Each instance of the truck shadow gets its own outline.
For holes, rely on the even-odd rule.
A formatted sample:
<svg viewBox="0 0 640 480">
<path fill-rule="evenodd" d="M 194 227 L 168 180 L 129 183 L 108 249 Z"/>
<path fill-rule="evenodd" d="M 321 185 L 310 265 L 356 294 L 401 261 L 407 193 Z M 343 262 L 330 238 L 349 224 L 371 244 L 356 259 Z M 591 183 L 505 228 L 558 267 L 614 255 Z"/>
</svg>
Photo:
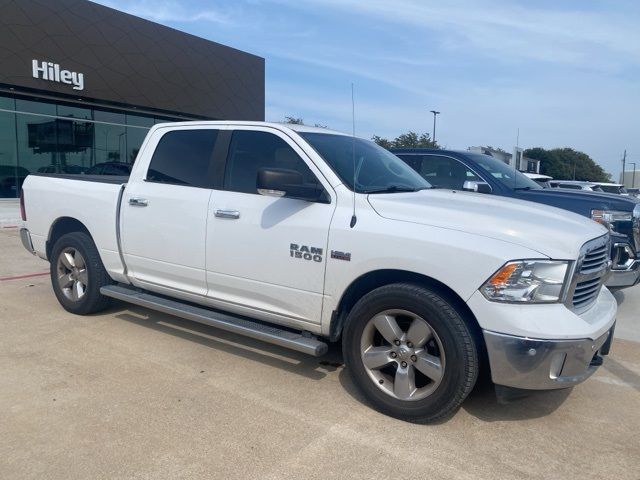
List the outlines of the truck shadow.
<svg viewBox="0 0 640 480">
<path fill-rule="evenodd" d="M 507 421 L 518 421 L 543 417 L 549 415 L 562 405 L 572 391 L 567 389 L 545 392 L 535 392 L 526 397 L 515 400 L 508 403 L 500 403 L 496 396 L 493 383 L 481 377 L 471 393 L 463 403 L 461 408 L 471 415 L 484 422 Z M 355 399 L 361 403 L 370 406 L 370 404 L 356 388 L 347 371 L 343 369 L 339 376 L 340 382 L 344 389 Z M 457 414 L 453 415 L 430 424 L 434 425 L 445 424 Z"/>
<path fill-rule="evenodd" d="M 572 388 L 549 391 L 531 392 L 524 397 L 512 400 L 507 403 L 499 402 L 495 392 L 494 385 L 489 381 L 483 379 L 476 386 L 462 406 L 466 412 L 484 422 L 507 421 L 517 421 L 545 417 L 557 410 L 566 400 L 571 393 Z"/>
<path fill-rule="evenodd" d="M 622 305 L 624 303 L 625 299 L 625 294 L 623 290 L 614 290 L 610 293 L 612 293 L 617 302 L 618 306 Z"/>
<path fill-rule="evenodd" d="M 173 336 L 229 354 L 264 364 L 315 380 L 322 380 L 331 372 L 339 371 L 338 378 L 344 390 L 360 403 L 370 406 L 366 399 L 356 388 L 343 365 L 340 344 L 329 344 L 329 353 L 319 358 L 313 357 L 287 349 L 190 321 L 137 306 L 118 303 L 108 311 L 118 319 Z M 529 396 L 505 404 L 498 402 L 492 383 L 486 378 L 480 378 L 474 389 L 462 405 L 462 409 L 482 421 L 488 422 L 501 421 L 515 421 L 543 417 L 552 413 L 564 403 L 572 389 L 533 393 Z M 437 423 L 446 423 L 450 417 Z"/>
<path fill-rule="evenodd" d="M 212 327 L 140 307 L 132 305 L 117 304 L 108 311 L 118 319 L 126 321 L 136 325 L 167 334 L 232 355 L 237 356 L 291 372 L 315 380 L 321 380 L 330 372 L 335 371 L 341 364 L 341 358 L 334 358 L 336 353 L 331 347 L 329 353 L 321 358 L 317 358 L 277 346 L 221 330 Z"/>
</svg>

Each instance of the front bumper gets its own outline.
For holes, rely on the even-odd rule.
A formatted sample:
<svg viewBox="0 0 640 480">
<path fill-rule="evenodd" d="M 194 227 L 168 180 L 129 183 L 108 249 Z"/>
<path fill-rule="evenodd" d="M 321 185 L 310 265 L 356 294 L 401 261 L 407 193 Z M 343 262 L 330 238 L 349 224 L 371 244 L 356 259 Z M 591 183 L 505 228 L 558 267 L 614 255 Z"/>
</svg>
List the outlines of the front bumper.
<svg viewBox="0 0 640 480">
<path fill-rule="evenodd" d="M 20 236 L 22 244 L 27 251 L 34 255 L 36 254 L 31 238 L 31 236 L 29 230 L 25 228 L 21 228 L 20 231 Z"/>
<path fill-rule="evenodd" d="M 612 288 L 627 288 L 635 285 L 640 282 L 640 259 L 636 259 L 636 254 L 631 245 L 625 242 L 618 242 L 613 245 L 612 254 L 612 259 L 613 267 L 609 278 L 606 283 L 606 286 Z"/>
<path fill-rule="evenodd" d="M 493 382 L 498 385 L 527 390 L 545 390 L 565 388 L 581 383 L 594 373 L 602 363 L 602 355 L 607 355 L 613 338 L 614 324 L 609 330 L 595 340 L 588 339 L 562 340 L 535 339 L 508 335 L 485 330 L 483 332 L 487 348 Z"/>
<path fill-rule="evenodd" d="M 607 287 L 619 289 L 630 287 L 640 283 L 640 260 L 633 245 L 633 241 L 630 241 L 623 236 L 616 234 L 611 252 L 612 264 L 611 275 L 605 284 Z"/>
<path fill-rule="evenodd" d="M 640 260 L 635 260 L 627 269 L 621 270 L 612 270 L 610 276 L 605 285 L 610 288 L 617 288 L 617 289 L 630 287 L 640 283 Z"/>
</svg>

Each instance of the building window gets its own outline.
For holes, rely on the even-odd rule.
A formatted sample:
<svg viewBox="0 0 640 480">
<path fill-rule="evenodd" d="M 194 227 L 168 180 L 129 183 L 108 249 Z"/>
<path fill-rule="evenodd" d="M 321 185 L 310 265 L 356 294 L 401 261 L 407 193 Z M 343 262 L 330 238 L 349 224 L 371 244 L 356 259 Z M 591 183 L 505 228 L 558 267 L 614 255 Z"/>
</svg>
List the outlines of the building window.
<svg viewBox="0 0 640 480">
<path fill-rule="evenodd" d="M 149 129 L 157 122 L 155 117 L 68 104 L 61 102 L 41 101 L 0 93 L 0 198 L 17 197 L 24 179 L 30 172 L 80 174 L 89 170 L 103 172 L 126 171 L 126 165 L 132 164 Z M 172 121 L 168 118 L 162 118 L 163 122 Z"/>
<path fill-rule="evenodd" d="M 0 97 L 0 198 L 15 197 L 17 196 L 22 183 L 29 172 L 23 168 L 19 168 L 17 162 L 15 120 L 15 113 L 8 110 L 14 110 L 14 103 L 12 98 L 6 98 Z"/>
</svg>

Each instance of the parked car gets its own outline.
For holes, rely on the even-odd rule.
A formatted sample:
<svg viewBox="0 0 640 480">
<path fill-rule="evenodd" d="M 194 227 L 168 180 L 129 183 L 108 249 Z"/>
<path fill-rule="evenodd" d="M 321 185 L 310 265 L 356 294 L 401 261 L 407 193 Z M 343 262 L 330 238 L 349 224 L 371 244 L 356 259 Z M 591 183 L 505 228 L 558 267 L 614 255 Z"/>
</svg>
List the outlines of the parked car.
<svg viewBox="0 0 640 480">
<path fill-rule="evenodd" d="M 434 186 L 441 188 L 460 190 L 470 190 L 540 203 L 568 210 L 590 218 L 606 226 L 611 232 L 613 241 L 612 246 L 613 274 L 607 283 L 609 288 L 626 288 L 637 284 L 640 280 L 640 206 L 639 199 L 584 190 L 570 190 L 561 188 L 545 189 L 523 174 L 491 156 L 465 151 L 422 149 L 391 149 L 396 154 Z"/>
<path fill-rule="evenodd" d="M 553 180 L 553 177 L 545 175 L 535 173 L 531 173 L 523 172 L 524 175 L 534 181 L 543 188 L 552 188 L 550 181 Z"/>
<path fill-rule="evenodd" d="M 624 185 L 615 183 L 607 182 L 597 182 L 596 185 L 600 187 L 604 192 L 613 194 L 617 194 L 625 196 L 630 195 Z"/>
<path fill-rule="evenodd" d="M 549 182 L 552 188 L 557 188 L 573 190 L 578 190 L 594 192 L 599 192 L 601 193 L 605 191 L 598 184 L 593 182 L 579 181 L 553 180 Z"/>
<path fill-rule="evenodd" d="M 636 188 L 629 188 L 627 189 L 626 189 L 629 195 L 629 196 L 636 197 L 636 198 L 640 196 L 640 189 Z"/>
<path fill-rule="evenodd" d="M 75 174 L 79 174 L 87 172 L 87 167 L 84 167 L 76 165 L 56 165 L 52 164 L 42 167 L 38 168 L 37 173 L 52 173 Z"/>
<path fill-rule="evenodd" d="M 29 174 L 29 171 L 23 167 L 4 165 L 0 165 L 0 198 L 17 198 L 23 182 Z"/>
<path fill-rule="evenodd" d="M 131 164 L 120 162 L 105 162 L 96 164 L 88 169 L 84 173 L 88 175 L 103 175 L 122 176 L 126 176 L 130 175 L 132 166 Z"/>
<path fill-rule="evenodd" d="M 538 390 L 564 388 L 582 382 L 597 369 L 610 348 L 617 306 L 612 294 L 602 286 L 610 274 L 609 251 L 610 235 L 605 227 L 572 213 L 522 201 L 436 189 L 395 156 L 370 141 L 318 128 L 256 122 L 191 122 L 154 125 L 150 130 L 129 178 L 43 174 L 28 176 L 21 199 L 25 225 L 20 234 L 25 248 L 50 262 L 52 288 L 63 309 L 83 315 L 103 310 L 115 298 L 318 356 L 327 352 L 327 342 L 341 340 L 346 367 L 363 396 L 382 412 L 413 421 L 433 421 L 451 415 L 473 388 L 485 351 L 493 381 L 500 386 Z"/>
</svg>

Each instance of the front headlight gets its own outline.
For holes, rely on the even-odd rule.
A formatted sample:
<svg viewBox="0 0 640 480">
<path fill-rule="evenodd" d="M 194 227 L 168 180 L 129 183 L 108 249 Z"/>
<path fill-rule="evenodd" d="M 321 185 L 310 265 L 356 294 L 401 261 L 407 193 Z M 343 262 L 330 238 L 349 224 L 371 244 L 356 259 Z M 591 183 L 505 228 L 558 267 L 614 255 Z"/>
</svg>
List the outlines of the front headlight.
<svg viewBox="0 0 640 480">
<path fill-rule="evenodd" d="M 569 262 L 565 261 L 535 260 L 509 261 L 495 273 L 481 288 L 482 293 L 489 301 L 526 303 L 553 303 L 562 301 Z"/>
<path fill-rule="evenodd" d="M 616 231 L 616 223 L 619 221 L 623 221 L 630 222 L 632 219 L 632 213 L 630 212 L 607 210 L 591 210 L 591 219 L 605 226 L 608 230 L 612 231 Z"/>
</svg>

